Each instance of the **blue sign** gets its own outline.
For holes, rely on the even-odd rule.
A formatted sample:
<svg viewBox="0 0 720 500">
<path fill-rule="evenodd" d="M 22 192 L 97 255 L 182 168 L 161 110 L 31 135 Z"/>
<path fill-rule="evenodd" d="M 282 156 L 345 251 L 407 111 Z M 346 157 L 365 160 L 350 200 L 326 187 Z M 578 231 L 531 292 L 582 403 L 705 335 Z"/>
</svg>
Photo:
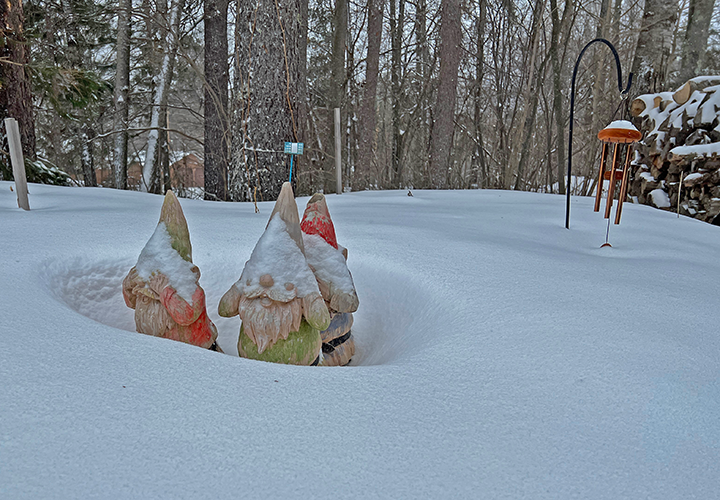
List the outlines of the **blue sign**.
<svg viewBox="0 0 720 500">
<path fill-rule="evenodd" d="M 295 155 L 302 155 L 304 148 L 304 143 L 300 143 L 284 142 L 284 153 Z"/>
<path fill-rule="evenodd" d="M 289 182 L 293 181 L 292 180 L 293 161 L 294 155 L 302 155 L 304 147 L 303 143 L 299 143 L 285 142 L 284 145 L 284 152 L 291 155 L 290 167 Z"/>
</svg>

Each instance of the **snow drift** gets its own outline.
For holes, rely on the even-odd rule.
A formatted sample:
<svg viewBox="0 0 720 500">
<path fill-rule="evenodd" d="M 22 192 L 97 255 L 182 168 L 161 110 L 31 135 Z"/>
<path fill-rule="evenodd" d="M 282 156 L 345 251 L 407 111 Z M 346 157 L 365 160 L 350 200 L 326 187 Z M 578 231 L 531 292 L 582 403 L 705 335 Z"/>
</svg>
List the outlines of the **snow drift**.
<svg viewBox="0 0 720 500">
<path fill-rule="evenodd" d="M 119 284 L 155 226 L 162 197 L 138 193 L 30 185 L 31 212 L 19 211 L 8 182 L 0 182 L 0 299 L 6 312 L 0 330 L 0 498 L 401 498 L 714 498 L 720 473 L 720 311 L 717 306 L 719 228 L 645 206 L 626 205 L 621 225 L 610 229 L 611 249 L 603 248 L 606 221 L 592 211 L 592 198 L 574 198 L 569 231 L 564 229 L 564 197 L 501 191 L 425 192 L 362 192 L 327 197 L 340 240 L 351 250 L 349 261 L 360 303 L 352 330 L 359 348 L 351 366 L 340 368 L 282 366 L 238 358 L 132 332 L 132 312 L 121 303 Z M 232 355 L 237 338 L 237 320 L 218 318 L 215 309 L 222 293 L 238 278 L 273 206 L 262 202 L 257 216 L 250 205 L 181 201 L 193 234 L 193 261 L 204 271 L 200 280 L 221 347 Z"/>
</svg>

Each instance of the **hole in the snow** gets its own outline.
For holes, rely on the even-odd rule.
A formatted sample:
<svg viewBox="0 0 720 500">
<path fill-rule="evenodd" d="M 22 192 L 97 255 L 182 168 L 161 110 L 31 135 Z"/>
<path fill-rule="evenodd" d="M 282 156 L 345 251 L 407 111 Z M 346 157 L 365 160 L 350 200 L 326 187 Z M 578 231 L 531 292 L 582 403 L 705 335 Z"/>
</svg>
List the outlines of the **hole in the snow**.
<svg viewBox="0 0 720 500">
<path fill-rule="evenodd" d="M 360 299 L 360 310 L 355 313 L 352 333 L 356 343 L 356 352 L 349 366 L 374 365 L 391 363 L 416 352 L 426 344 L 438 330 L 434 319 L 436 311 L 429 297 L 408 277 L 392 271 L 375 269 L 367 265 L 359 264 L 353 274 Z M 53 295 L 78 313 L 107 326 L 135 332 L 134 311 L 125 305 L 121 291 L 121 283 L 134 261 L 130 260 L 88 262 L 82 259 L 66 261 L 52 261 L 46 263 L 42 272 Z M 204 263 L 200 283 L 206 293 L 209 316 L 218 328 L 218 342 L 226 354 L 237 355 L 237 342 L 240 324 L 239 318 L 221 318 L 217 313 L 217 304 L 224 293 L 234 281 L 235 271 L 220 263 Z"/>
<path fill-rule="evenodd" d="M 57 298 L 79 313 L 104 325 L 135 332 L 134 311 L 125 305 L 121 291 L 121 283 L 133 263 L 129 261 L 108 261 L 90 262 L 80 259 L 66 261 L 54 261 L 46 263 L 43 273 L 47 279 L 50 290 Z"/>
</svg>

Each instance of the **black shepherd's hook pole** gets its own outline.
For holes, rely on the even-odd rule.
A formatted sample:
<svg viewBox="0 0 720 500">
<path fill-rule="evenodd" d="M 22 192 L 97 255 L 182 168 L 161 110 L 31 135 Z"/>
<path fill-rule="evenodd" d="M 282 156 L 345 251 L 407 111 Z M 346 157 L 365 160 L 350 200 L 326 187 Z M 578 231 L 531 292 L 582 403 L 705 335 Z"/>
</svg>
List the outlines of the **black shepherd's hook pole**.
<svg viewBox="0 0 720 500">
<path fill-rule="evenodd" d="M 575 88 L 576 78 L 580 62 L 587 49 L 593 44 L 597 42 L 604 43 L 612 52 L 615 58 L 617 68 L 618 88 L 621 94 L 627 94 L 631 86 L 633 74 L 629 74 L 627 86 L 623 91 L 621 66 L 618 54 L 614 46 L 607 40 L 603 38 L 596 38 L 588 43 L 581 51 L 576 61 L 572 77 L 571 92 L 571 106 L 569 124 L 568 155 L 567 185 L 566 202 L 566 217 L 565 228 L 569 229 L 570 200 L 571 188 L 572 148 L 573 126 L 574 118 Z"/>
</svg>

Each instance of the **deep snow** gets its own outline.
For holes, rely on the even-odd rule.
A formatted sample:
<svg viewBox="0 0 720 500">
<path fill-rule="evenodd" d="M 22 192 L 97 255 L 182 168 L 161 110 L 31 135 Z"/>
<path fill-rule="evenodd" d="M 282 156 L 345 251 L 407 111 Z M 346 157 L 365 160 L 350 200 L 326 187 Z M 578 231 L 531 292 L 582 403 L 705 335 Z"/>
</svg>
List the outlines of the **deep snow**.
<svg viewBox="0 0 720 500">
<path fill-rule="evenodd" d="M 352 331 L 359 349 L 352 366 L 343 368 L 283 366 L 247 360 L 133 332 L 132 311 L 123 304 L 119 285 L 157 225 L 163 197 L 97 188 L 61 188 L 30 184 L 30 213 L 19 210 L 8 182 L 0 182 L 0 298 L 3 313 L 0 355 L 0 498 L 634 498 L 717 498 L 720 473 L 720 346 L 718 294 L 720 228 L 641 205 L 624 204 L 622 225 L 610 228 L 611 249 L 603 248 L 606 220 L 592 210 L 592 198 L 573 198 L 570 230 L 564 229 L 564 197 L 550 195 L 494 191 L 345 193 L 326 197 L 340 243 L 349 249 L 349 264 L 361 302 Z M 222 293 L 236 280 L 267 222 L 273 203 L 261 203 L 258 215 L 251 205 L 182 200 L 211 317 L 220 330 L 219 344 L 234 355 L 240 319 L 217 317 L 217 305 Z"/>
</svg>

